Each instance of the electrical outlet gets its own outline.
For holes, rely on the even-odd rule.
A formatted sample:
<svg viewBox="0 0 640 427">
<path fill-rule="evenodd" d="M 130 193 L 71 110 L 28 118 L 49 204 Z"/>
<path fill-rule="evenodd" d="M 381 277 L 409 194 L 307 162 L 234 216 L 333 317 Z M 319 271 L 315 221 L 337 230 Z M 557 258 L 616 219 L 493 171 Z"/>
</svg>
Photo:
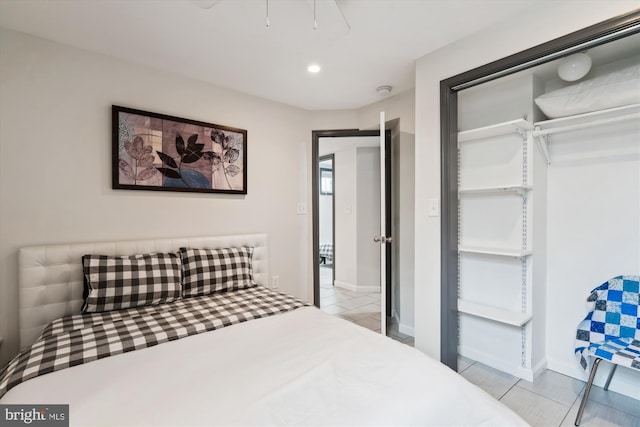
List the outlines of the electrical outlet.
<svg viewBox="0 0 640 427">
<path fill-rule="evenodd" d="M 271 281 L 271 288 L 274 289 L 278 289 L 279 287 L 279 276 L 275 275 L 273 275 Z"/>
</svg>

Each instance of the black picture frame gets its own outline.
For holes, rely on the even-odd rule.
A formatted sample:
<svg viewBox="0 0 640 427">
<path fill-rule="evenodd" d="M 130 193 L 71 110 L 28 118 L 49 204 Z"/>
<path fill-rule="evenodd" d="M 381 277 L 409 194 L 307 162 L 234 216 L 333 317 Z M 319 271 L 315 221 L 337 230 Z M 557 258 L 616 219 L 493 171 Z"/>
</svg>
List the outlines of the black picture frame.
<svg viewBox="0 0 640 427">
<path fill-rule="evenodd" d="M 236 194 L 247 194 L 247 130 L 118 106 L 112 104 L 112 189 L 118 189 Z"/>
</svg>

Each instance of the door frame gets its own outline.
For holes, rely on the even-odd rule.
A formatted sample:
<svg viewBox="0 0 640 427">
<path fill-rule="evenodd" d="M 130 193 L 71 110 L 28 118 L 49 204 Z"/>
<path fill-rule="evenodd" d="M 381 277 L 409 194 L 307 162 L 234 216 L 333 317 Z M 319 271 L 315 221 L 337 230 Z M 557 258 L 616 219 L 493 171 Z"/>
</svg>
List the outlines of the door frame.
<svg viewBox="0 0 640 427">
<path fill-rule="evenodd" d="M 380 136 L 380 130 L 375 130 L 342 129 L 340 130 L 312 130 L 312 209 L 313 279 L 313 302 L 316 307 L 320 308 L 319 247 L 319 166 L 319 139 L 327 137 L 353 137 Z M 392 229 L 391 176 L 391 130 L 385 130 L 384 146 L 385 158 L 385 195 L 386 219 L 385 228 L 387 236 L 391 236 Z M 386 275 L 385 280 L 386 296 L 386 315 L 391 316 L 392 255 L 391 248 L 389 245 L 386 254 Z M 334 246 L 334 268 L 336 261 L 335 250 Z M 335 161 L 334 163 L 334 178 L 335 176 Z M 335 233 L 334 235 L 334 244 L 335 246 Z"/>
<path fill-rule="evenodd" d="M 458 220 L 458 143 L 457 139 L 458 125 L 457 97 L 458 91 L 551 61 L 563 56 L 625 37 L 640 32 L 640 10 L 636 10 L 571 33 L 534 47 L 462 73 L 440 82 L 441 186 L 442 211 L 441 216 L 441 323 L 440 361 L 457 372 L 458 320 L 457 298 L 458 288 L 458 245 L 457 238 L 459 229 Z"/>
</svg>

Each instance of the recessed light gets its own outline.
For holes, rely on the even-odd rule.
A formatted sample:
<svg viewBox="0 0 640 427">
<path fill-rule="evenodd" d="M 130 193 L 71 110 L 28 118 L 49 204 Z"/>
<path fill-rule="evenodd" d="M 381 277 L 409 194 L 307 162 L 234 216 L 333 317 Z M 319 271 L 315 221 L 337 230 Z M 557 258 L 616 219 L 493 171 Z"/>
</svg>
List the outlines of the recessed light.
<svg viewBox="0 0 640 427">
<path fill-rule="evenodd" d="M 316 73 L 320 72 L 321 68 L 318 64 L 312 64 L 308 66 L 307 70 L 311 73 Z"/>
</svg>

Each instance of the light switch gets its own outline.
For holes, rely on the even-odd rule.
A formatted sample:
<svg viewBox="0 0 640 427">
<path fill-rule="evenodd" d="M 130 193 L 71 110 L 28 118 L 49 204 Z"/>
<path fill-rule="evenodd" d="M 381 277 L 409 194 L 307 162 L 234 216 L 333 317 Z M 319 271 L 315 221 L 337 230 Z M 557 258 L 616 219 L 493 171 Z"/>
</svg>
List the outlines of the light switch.
<svg viewBox="0 0 640 427">
<path fill-rule="evenodd" d="M 427 215 L 430 217 L 439 217 L 440 215 L 440 200 L 438 199 L 428 199 L 427 211 Z"/>
<path fill-rule="evenodd" d="M 306 204 L 304 203 L 298 203 L 297 206 L 297 214 L 300 215 L 306 215 L 307 213 Z"/>
</svg>

